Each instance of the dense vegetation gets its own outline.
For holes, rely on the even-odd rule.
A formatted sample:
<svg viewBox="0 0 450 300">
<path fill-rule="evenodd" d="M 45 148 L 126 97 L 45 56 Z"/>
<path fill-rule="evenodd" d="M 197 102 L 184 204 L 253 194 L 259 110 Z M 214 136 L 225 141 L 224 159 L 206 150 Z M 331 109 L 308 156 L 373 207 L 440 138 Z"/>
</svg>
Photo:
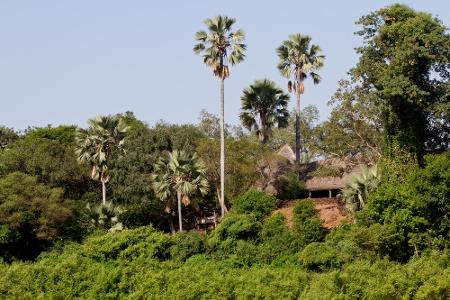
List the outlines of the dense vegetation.
<svg viewBox="0 0 450 300">
<path fill-rule="evenodd" d="M 0 126 L 0 298 L 32 299 L 49 298 L 132 298 L 197 299 L 201 298 L 362 299 L 450 299 L 450 112 L 449 87 L 450 37 L 440 20 L 402 5 L 392 5 L 359 19 L 364 45 L 357 50 L 361 59 L 351 72 L 349 80 L 343 80 L 331 102 L 333 110 L 329 120 L 317 125 L 318 109 L 310 105 L 289 115 L 286 107 L 289 97 L 269 80 L 257 81 L 243 92 L 241 120 L 248 131 L 225 124 L 222 115 L 218 117 L 202 111 L 199 124 L 175 125 L 162 122 L 150 127 L 129 112 L 89 120 L 87 130 L 71 126 L 31 128 L 22 133 Z M 303 163 L 320 158 L 341 158 L 356 164 L 370 164 L 350 179 L 342 196 L 349 206 L 348 222 L 332 230 L 324 228 L 313 201 L 306 198 L 305 183 L 297 178 L 302 169 L 275 153 L 283 144 L 290 144 Z M 230 32 L 235 20 L 226 16 L 206 20 L 209 32 L 198 31 L 196 52 L 203 54 L 206 63 L 222 83 L 229 75 L 227 52 L 216 51 L 227 49 L 232 65 L 243 61 L 245 47 L 242 30 Z M 290 79 L 288 89 L 295 92 L 298 102 L 304 90 L 303 81 L 309 75 L 317 84 L 321 78 L 314 71 L 323 65 L 323 57 L 307 35 L 292 35 L 278 50 L 281 72 Z M 215 215 L 222 210 L 226 211 L 215 229 L 195 230 L 199 218 Z M 296 199 L 291 220 L 276 210 L 281 201 Z M 319 177 L 341 175 L 346 171 L 323 165 L 312 174 Z M 217 43 L 216 34 L 229 41 L 224 49 Z M 222 162 L 224 149 L 227 163 Z"/>
</svg>

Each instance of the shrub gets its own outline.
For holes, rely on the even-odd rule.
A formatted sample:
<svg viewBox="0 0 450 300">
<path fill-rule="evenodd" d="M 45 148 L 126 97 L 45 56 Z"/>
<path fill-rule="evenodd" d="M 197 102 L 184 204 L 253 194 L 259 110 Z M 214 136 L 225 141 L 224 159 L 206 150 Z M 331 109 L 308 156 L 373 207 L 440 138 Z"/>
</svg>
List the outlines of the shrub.
<svg viewBox="0 0 450 300">
<path fill-rule="evenodd" d="M 276 197 L 272 196 L 259 191 L 251 190 L 240 196 L 235 199 L 233 203 L 233 208 L 236 213 L 241 214 L 252 214 L 259 220 L 263 217 L 267 215 L 276 208 Z"/>
<path fill-rule="evenodd" d="M 294 171 L 285 175 L 279 177 L 275 183 L 275 185 L 277 192 L 277 198 L 283 200 L 299 199 L 307 196 L 307 192 L 305 188 L 305 182 L 298 180 L 298 176 Z"/>
<path fill-rule="evenodd" d="M 294 208 L 293 213 L 294 227 L 294 231 L 298 236 L 302 245 L 306 245 L 312 242 L 319 241 L 323 240 L 326 232 L 324 227 L 322 225 L 322 220 L 316 215 L 316 211 L 312 200 L 302 200 L 297 203 Z"/>
<path fill-rule="evenodd" d="M 286 221 L 286 217 L 281 213 L 279 212 L 275 214 L 266 219 L 262 226 L 262 231 L 261 231 L 263 238 L 268 238 L 276 236 L 282 234 L 287 231 Z"/>
<path fill-rule="evenodd" d="M 211 237 L 216 238 L 220 241 L 223 241 L 229 238 L 234 239 L 254 240 L 258 238 L 261 225 L 254 215 L 230 213 L 223 218 Z"/>
<path fill-rule="evenodd" d="M 184 261 L 193 255 L 203 253 L 205 249 L 205 242 L 203 237 L 196 231 L 191 231 L 187 232 L 180 232 L 176 234 L 173 238 L 174 243 L 170 248 L 171 259 L 172 258 L 178 261 Z"/>
</svg>

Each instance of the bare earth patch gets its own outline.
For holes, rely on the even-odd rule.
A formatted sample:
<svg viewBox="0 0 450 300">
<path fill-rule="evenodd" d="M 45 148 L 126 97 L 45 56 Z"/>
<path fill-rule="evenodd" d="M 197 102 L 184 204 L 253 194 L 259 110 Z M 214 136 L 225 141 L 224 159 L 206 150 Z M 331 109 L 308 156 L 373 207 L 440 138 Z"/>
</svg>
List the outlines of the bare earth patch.
<svg viewBox="0 0 450 300">
<path fill-rule="evenodd" d="M 344 221 L 348 221 L 342 205 L 336 198 L 314 198 L 315 207 L 318 212 L 320 217 L 324 221 L 323 226 L 329 229 L 337 227 L 341 225 Z M 283 201 L 281 208 L 275 211 L 274 213 L 280 212 L 286 217 L 288 226 L 291 229 L 293 225 L 293 208 L 296 202 L 296 200 Z"/>
</svg>

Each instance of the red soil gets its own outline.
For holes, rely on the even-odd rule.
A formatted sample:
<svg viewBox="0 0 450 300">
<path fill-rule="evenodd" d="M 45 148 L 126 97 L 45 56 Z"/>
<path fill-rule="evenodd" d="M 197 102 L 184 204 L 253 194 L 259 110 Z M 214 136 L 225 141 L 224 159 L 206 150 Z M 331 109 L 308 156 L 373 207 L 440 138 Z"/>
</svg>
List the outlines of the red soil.
<svg viewBox="0 0 450 300">
<path fill-rule="evenodd" d="M 343 222 L 348 220 L 344 211 L 342 204 L 335 198 L 313 198 L 312 200 L 314 201 L 316 210 L 317 210 L 320 217 L 323 221 L 323 226 L 329 229 L 337 227 L 343 223 Z M 286 218 L 288 223 L 288 227 L 292 229 L 293 223 L 293 208 L 295 204 L 296 200 L 284 201 L 281 207 L 273 213 L 281 212 Z"/>
</svg>

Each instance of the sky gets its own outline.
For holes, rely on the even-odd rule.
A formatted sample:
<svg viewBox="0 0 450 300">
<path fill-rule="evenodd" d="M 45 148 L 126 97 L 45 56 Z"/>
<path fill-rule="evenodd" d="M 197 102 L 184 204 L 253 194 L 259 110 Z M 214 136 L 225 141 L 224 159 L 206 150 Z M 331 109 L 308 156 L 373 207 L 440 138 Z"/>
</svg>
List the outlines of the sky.
<svg viewBox="0 0 450 300">
<path fill-rule="evenodd" d="M 197 123 L 201 109 L 217 114 L 219 107 L 219 81 L 192 50 L 195 32 L 205 28 L 203 20 L 218 14 L 227 15 L 237 19 L 234 29 L 241 28 L 245 31 L 247 48 L 245 61 L 231 69 L 231 76 L 225 82 L 225 117 L 227 123 L 238 124 L 242 90 L 257 79 L 268 78 L 286 89 L 286 81 L 276 68 L 278 60 L 275 49 L 292 33 L 310 34 L 313 43 L 320 46 L 326 58 L 324 67 L 318 72 L 324 79 L 319 85 L 305 84 L 305 92 L 302 97 L 302 106 L 313 104 L 318 106 L 321 120 L 327 119 L 330 111 L 327 103 L 336 90 L 340 79 L 347 78 L 347 71 L 356 64 L 358 57 L 354 50 L 363 41 L 353 33 L 359 29 L 355 23 L 359 17 L 398 1 L 349 0 L 345 1 L 275 1 L 261 0 L 257 1 L 167 0 L 163 1 L 75 0 L 70 1 L 46 0 L 0 0 L 0 124 L 20 130 L 33 126 L 73 124 L 85 127 L 87 119 L 100 114 L 114 114 L 131 110 L 140 119 L 151 125 L 162 119 L 171 123 Z M 445 0 L 416 0 L 403 2 L 417 10 L 425 10 L 440 18 L 447 27 L 450 23 L 450 2 Z M 293 96 L 289 107 L 294 108 Z"/>
</svg>

